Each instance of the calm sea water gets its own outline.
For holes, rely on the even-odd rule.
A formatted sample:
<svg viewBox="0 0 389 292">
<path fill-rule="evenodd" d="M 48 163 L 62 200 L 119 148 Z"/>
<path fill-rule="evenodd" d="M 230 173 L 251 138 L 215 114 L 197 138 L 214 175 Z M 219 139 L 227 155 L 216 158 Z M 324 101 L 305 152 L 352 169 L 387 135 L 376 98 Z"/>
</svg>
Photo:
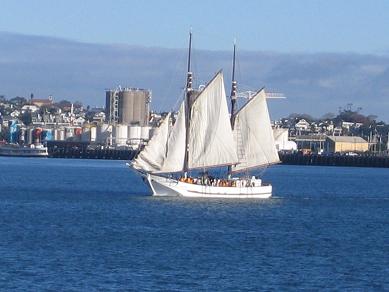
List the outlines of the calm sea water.
<svg viewBox="0 0 389 292">
<path fill-rule="evenodd" d="M 321 289 L 358 291 L 377 290 L 389 290 L 389 169 L 286 166 L 275 166 L 265 171 L 264 178 L 274 185 L 274 198 L 261 201 L 218 200 L 150 197 L 141 180 L 130 172 L 122 161 L 0 158 L 0 290 L 38 291 L 43 290 L 135 290 L 139 291 L 156 290 L 182 291 L 189 290 L 231 291 L 240 290 L 316 290 Z"/>
</svg>

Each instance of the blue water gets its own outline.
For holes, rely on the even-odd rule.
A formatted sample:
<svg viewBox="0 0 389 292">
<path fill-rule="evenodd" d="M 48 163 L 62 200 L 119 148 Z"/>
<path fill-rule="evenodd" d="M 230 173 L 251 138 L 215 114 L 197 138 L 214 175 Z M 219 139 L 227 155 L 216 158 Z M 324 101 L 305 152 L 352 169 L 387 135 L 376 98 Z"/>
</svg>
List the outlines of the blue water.
<svg viewBox="0 0 389 292">
<path fill-rule="evenodd" d="M 321 290 L 378 291 L 389 290 L 389 169 L 286 166 L 274 166 L 265 172 L 264 179 L 274 185 L 274 198 L 261 201 L 218 200 L 150 197 L 141 180 L 130 172 L 121 161 L 0 158 L 0 290 L 40 291 L 45 290 L 61 291 L 130 290 L 142 291 L 155 290 L 181 291 L 206 290 L 212 291 L 295 290 Z"/>
</svg>

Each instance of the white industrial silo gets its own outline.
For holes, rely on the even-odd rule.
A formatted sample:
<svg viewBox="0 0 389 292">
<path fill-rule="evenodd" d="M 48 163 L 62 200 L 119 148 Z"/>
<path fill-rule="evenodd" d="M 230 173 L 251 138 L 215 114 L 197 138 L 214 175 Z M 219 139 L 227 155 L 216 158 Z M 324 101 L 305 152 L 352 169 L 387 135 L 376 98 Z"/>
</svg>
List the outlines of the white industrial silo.
<svg viewBox="0 0 389 292">
<path fill-rule="evenodd" d="M 66 140 L 72 138 L 74 135 L 74 127 L 65 127 L 65 138 Z"/>
<path fill-rule="evenodd" d="M 105 124 L 101 124 L 97 125 L 96 136 L 96 141 L 97 143 L 106 144 L 108 141 L 112 132 L 112 126 L 108 124 L 104 123 Z"/>
<path fill-rule="evenodd" d="M 131 145 L 135 145 L 139 144 L 141 139 L 141 135 L 142 131 L 140 126 L 128 126 L 128 138 L 129 142 Z"/>
<path fill-rule="evenodd" d="M 120 146 L 128 144 L 127 143 L 128 134 L 127 125 L 119 124 L 114 126 L 113 136 L 115 140 L 116 145 Z"/>
<path fill-rule="evenodd" d="M 90 140 L 91 142 L 95 142 L 96 140 L 97 132 L 97 128 L 93 126 L 90 128 Z"/>
<path fill-rule="evenodd" d="M 152 127 L 148 126 L 145 126 L 141 128 L 141 139 L 144 141 L 148 141 L 150 138 L 150 128 Z"/>
<path fill-rule="evenodd" d="M 64 128 L 60 128 L 58 129 L 57 130 L 57 135 L 55 137 L 56 140 L 63 141 L 65 140 L 65 130 Z"/>
</svg>

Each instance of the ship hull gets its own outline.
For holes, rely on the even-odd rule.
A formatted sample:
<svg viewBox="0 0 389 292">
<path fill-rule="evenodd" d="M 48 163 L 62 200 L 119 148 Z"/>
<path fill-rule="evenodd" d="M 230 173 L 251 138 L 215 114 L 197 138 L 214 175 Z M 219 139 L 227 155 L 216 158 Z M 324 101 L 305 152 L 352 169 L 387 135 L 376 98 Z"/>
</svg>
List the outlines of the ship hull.
<svg viewBox="0 0 389 292">
<path fill-rule="evenodd" d="M 261 185 L 245 187 L 226 187 L 192 184 L 165 177 L 147 174 L 143 174 L 145 182 L 147 182 L 154 196 L 178 196 L 196 198 L 212 198 L 235 199 L 266 199 L 272 196 L 272 185 Z"/>
</svg>

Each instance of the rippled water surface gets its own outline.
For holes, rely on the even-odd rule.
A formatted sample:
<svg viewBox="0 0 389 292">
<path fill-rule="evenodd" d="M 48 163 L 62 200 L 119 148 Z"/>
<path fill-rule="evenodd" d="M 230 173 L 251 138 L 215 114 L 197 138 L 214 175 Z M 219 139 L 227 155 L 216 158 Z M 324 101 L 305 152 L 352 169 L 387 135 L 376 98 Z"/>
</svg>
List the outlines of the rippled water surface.
<svg viewBox="0 0 389 292">
<path fill-rule="evenodd" d="M 121 161 L 0 158 L 0 290 L 38 291 L 43 290 L 164 290 L 176 291 L 195 290 L 225 291 L 238 290 L 278 290 L 319 289 L 359 291 L 374 290 L 389 290 L 389 169 L 286 166 L 275 166 L 265 171 L 264 180 L 272 182 L 275 196 L 268 200 L 218 200 L 150 197 L 141 180 L 129 171 Z"/>
</svg>

